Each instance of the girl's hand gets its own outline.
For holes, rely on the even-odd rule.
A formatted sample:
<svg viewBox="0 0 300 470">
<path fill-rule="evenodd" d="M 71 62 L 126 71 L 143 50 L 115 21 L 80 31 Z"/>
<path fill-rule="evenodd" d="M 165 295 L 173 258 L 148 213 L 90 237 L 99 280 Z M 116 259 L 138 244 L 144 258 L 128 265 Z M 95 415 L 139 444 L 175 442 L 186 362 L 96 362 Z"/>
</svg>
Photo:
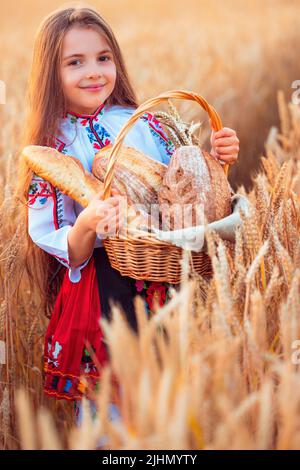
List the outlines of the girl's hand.
<svg viewBox="0 0 300 470">
<path fill-rule="evenodd" d="M 77 221 L 88 231 L 93 231 L 102 238 L 106 238 L 108 236 L 113 236 L 117 234 L 124 223 L 124 205 L 122 199 L 123 199 L 116 189 L 112 189 L 111 194 L 113 195 L 104 201 L 103 198 L 104 190 L 99 192 L 90 202 L 88 206 L 79 214 Z"/>
<path fill-rule="evenodd" d="M 212 131 L 211 135 L 210 140 L 212 147 L 211 151 L 211 155 L 221 160 L 221 162 L 232 164 L 236 162 L 238 158 L 239 148 L 239 140 L 234 130 L 226 127 L 221 128 L 218 132 Z"/>
</svg>

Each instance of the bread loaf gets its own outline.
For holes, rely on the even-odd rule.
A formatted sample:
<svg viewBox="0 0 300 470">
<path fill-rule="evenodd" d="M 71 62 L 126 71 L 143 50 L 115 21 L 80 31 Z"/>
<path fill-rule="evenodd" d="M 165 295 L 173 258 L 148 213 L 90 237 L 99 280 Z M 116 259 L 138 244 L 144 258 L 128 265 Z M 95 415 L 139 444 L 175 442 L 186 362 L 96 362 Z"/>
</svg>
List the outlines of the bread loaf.
<svg viewBox="0 0 300 470">
<path fill-rule="evenodd" d="M 112 186 L 119 190 L 120 193 L 127 196 L 129 204 L 143 204 L 149 213 L 151 209 L 151 204 L 158 203 L 157 192 L 162 182 L 163 177 L 167 169 L 167 165 L 159 162 L 151 158 L 132 147 L 122 146 L 119 152 L 114 168 Z M 106 174 L 112 147 L 111 144 L 102 149 L 95 155 L 92 167 L 92 172 L 97 178 L 103 182 Z"/>
<path fill-rule="evenodd" d="M 95 196 L 97 194 L 104 189 L 102 182 L 97 179 L 94 175 L 85 170 L 83 166 L 79 160 L 69 155 L 65 155 L 50 147 L 36 146 L 32 145 L 24 148 L 22 152 L 22 156 L 25 160 L 27 165 L 38 175 L 59 189 L 62 193 L 71 197 L 85 208 Z M 140 210 L 136 207 L 128 205 L 126 215 L 126 223 L 119 233 L 129 234 L 136 236 L 139 229 L 148 230 L 148 214 L 142 209 Z"/>
<path fill-rule="evenodd" d="M 190 204 L 192 219 L 190 225 L 185 224 L 181 227 L 175 226 L 175 228 L 182 228 L 200 223 L 197 212 L 198 206 L 203 204 L 205 217 L 209 223 L 225 217 L 231 213 L 230 187 L 222 167 L 216 159 L 196 146 L 184 146 L 178 148 L 174 153 L 168 166 L 159 163 L 132 149 L 127 154 L 125 148 L 121 163 L 118 168 L 117 188 L 121 194 L 129 194 L 128 187 L 130 186 L 130 204 L 145 204 L 145 193 L 147 193 L 146 201 L 148 205 L 158 200 L 160 207 L 177 205 L 180 209 L 186 204 Z M 40 146 L 28 146 L 23 149 L 22 156 L 33 171 L 40 176 L 85 207 L 89 204 L 93 197 L 103 189 L 103 183 L 92 174 L 86 171 L 79 160 L 71 156 L 63 154 L 53 148 Z M 129 208 L 127 216 L 128 231 L 134 231 L 139 223 L 147 230 L 150 211 L 141 210 L 140 214 L 136 213 L 133 207 Z M 162 226 L 164 230 L 173 229 L 177 210 L 170 209 L 171 216 L 170 225 L 164 226 L 164 212 L 161 208 Z M 92 165 L 97 174 L 105 175 L 100 159 L 107 157 L 103 149 L 101 157 L 98 154 L 98 164 Z M 140 155 L 145 166 L 139 170 L 138 161 Z M 133 168 L 137 174 L 130 174 L 129 168 Z M 131 155 L 127 162 L 127 155 Z M 136 182 L 129 183 L 129 179 Z M 126 175 L 127 179 L 121 180 Z M 160 167 L 161 173 L 157 173 Z"/>
<path fill-rule="evenodd" d="M 221 165 L 214 157 L 207 152 L 201 150 L 199 146 L 190 145 L 177 148 L 172 156 L 167 170 L 165 173 L 162 184 L 158 192 L 158 197 L 163 230 L 171 230 L 175 228 L 184 228 L 189 226 L 202 225 L 205 217 L 208 223 L 215 221 L 227 216 L 231 213 L 231 208 L 230 189 L 227 178 Z"/>
<path fill-rule="evenodd" d="M 92 198 L 103 189 L 103 183 L 86 170 L 78 159 L 69 155 L 65 155 L 50 147 L 30 145 L 24 148 L 22 152 L 22 156 L 25 160 L 28 166 L 39 176 L 43 178 L 55 186 L 65 194 L 71 197 L 84 207 L 86 207 Z"/>
</svg>

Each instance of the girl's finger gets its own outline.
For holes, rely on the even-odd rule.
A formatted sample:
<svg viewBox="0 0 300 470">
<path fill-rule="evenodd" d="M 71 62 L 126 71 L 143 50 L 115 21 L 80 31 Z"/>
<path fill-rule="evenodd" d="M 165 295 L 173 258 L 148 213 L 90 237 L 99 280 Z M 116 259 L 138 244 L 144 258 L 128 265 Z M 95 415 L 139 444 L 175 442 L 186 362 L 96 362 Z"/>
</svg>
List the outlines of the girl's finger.
<svg viewBox="0 0 300 470">
<path fill-rule="evenodd" d="M 114 195 L 115 196 L 111 196 L 105 200 L 105 203 L 109 204 L 113 203 L 114 205 L 118 200 L 118 198 Z"/>
<path fill-rule="evenodd" d="M 120 209 L 118 204 L 117 206 L 103 204 L 99 204 L 97 208 L 96 209 L 96 216 L 97 216 L 101 219 L 115 217 L 117 213 L 118 214 Z"/>
<path fill-rule="evenodd" d="M 115 210 L 109 211 L 109 212 L 105 214 L 105 216 L 101 219 L 109 222 L 116 222 L 119 217 L 119 210 L 117 209 Z"/>
<path fill-rule="evenodd" d="M 221 137 L 230 136 L 236 135 L 236 133 L 233 129 L 225 127 L 215 133 L 215 138 Z"/>
<path fill-rule="evenodd" d="M 216 150 L 217 155 L 225 155 L 236 154 L 239 152 L 239 148 L 235 145 L 233 146 L 217 147 Z"/>
<path fill-rule="evenodd" d="M 239 141 L 234 137 L 222 137 L 224 138 L 219 138 L 215 139 L 215 145 L 216 147 L 232 145 L 237 145 Z"/>
<path fill-rule="evenodd" d="M 111 221 L 117 220 L 120 216 L 121 211 L 120 210 L 119 206 L 113 208 L 108 210 L 101 218 L 102 220 Z"/>
<path fill-rule="evenodd" d="M 96 227 L 96 232 L 99 233 L 110 233 L 116 230 L 116 227 L 117 225 L 115 221 L 105 219 L 101 219 L 103 220 L 99 221 Z"/>
<path fill-rule="evenodd" d="M 119 198 L 115 196 L 112 196 L 110 197 L 104 201 L 100 201 L 101 205 L 108 207 L 106 208 L 114 207 L 119 205 Z"/>
<path fill-rule="evenodd" d="M 104 190 L 99 191 L 94 197 L 94 200 L 101 200 L 102 202 L 104 194 Z"/>
</svg>

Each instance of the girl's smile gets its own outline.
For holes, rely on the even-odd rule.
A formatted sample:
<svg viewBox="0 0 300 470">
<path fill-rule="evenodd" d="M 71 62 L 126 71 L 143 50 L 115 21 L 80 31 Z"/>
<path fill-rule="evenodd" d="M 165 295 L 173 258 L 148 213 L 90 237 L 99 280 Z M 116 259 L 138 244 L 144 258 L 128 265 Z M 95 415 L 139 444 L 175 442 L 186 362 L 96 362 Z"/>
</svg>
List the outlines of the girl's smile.
<svg viewBox="0 0 300 470">
<path fill-rule="evenodd" d="M 70 29 L 66 34 L 63 41 L 61 65 L 60 70 L 63 90 L 67 105 L 67 110 L 82 114 L 91 114 L 112 94 L 116 80 L 116 68 L 112 51 L 105 37 L 99 32 L 92 28 L 79 27 L 78 26 Z"/>
<path fill-rule="evenodd" d="M 90 91 L 98 91 L 102 89 L 105 85 L 89 85 L 91 86 L 83 87 L 81 87 L 85 90 Z"/>
</svg>

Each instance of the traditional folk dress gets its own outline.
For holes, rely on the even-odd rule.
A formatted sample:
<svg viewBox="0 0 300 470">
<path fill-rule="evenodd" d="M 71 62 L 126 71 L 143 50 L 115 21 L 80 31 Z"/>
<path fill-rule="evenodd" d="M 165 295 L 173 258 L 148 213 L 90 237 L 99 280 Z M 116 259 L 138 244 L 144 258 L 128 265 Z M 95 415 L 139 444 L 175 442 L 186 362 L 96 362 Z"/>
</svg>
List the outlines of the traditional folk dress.
<svg viewBox="0 0 300 470">
<path fill-rule="evenodd" d="M 99 237 L 97 235 L 93 252 L 89 258 L 77 268 L 71 267 L 69 260 L 67 236 L 83 207 L 71 198 L 61 193 L 56 187 L 34 174 L 31 183 L 28 196 L 28 214 L 29 234 L 35 244 L 57 259 L 62 266 L 62 283 L 45 336 L 44 353 L 44 393 L 57 399 L 80 400 L 86 391 L 87 385 L 98 386 L 102 367 L 110 357 L 105 344 L 99 322 L 101 316 L 110 319 L 110 299 L 119 302 L 125 313 L 130 326 L 137 332 L 137 325 L 133 301 L 135 295 L 141 295 L 144 299 L 148 313 L 152 314 L 154 296 L 162 306 L 167 301 L 170 284 L 136 280 L 122 275 L 110 265 L 106 252 Z M 61 152 L 78 158 L 86 170 L 91 171 L 94 155 L 100 149 L 113 143 L 122 126 L 126 123 L 136 108 L 102 103 L 93 115 L 85 115 L 68 112 L 62 117 L 58 135 L 54 137 L 53 147 Z M 141 116 L 124 138 L 124 145 L 132 146 L 155 160 L 168 164 L 175 148 L 162 126 L 150 112 Z"/>
</svg>

